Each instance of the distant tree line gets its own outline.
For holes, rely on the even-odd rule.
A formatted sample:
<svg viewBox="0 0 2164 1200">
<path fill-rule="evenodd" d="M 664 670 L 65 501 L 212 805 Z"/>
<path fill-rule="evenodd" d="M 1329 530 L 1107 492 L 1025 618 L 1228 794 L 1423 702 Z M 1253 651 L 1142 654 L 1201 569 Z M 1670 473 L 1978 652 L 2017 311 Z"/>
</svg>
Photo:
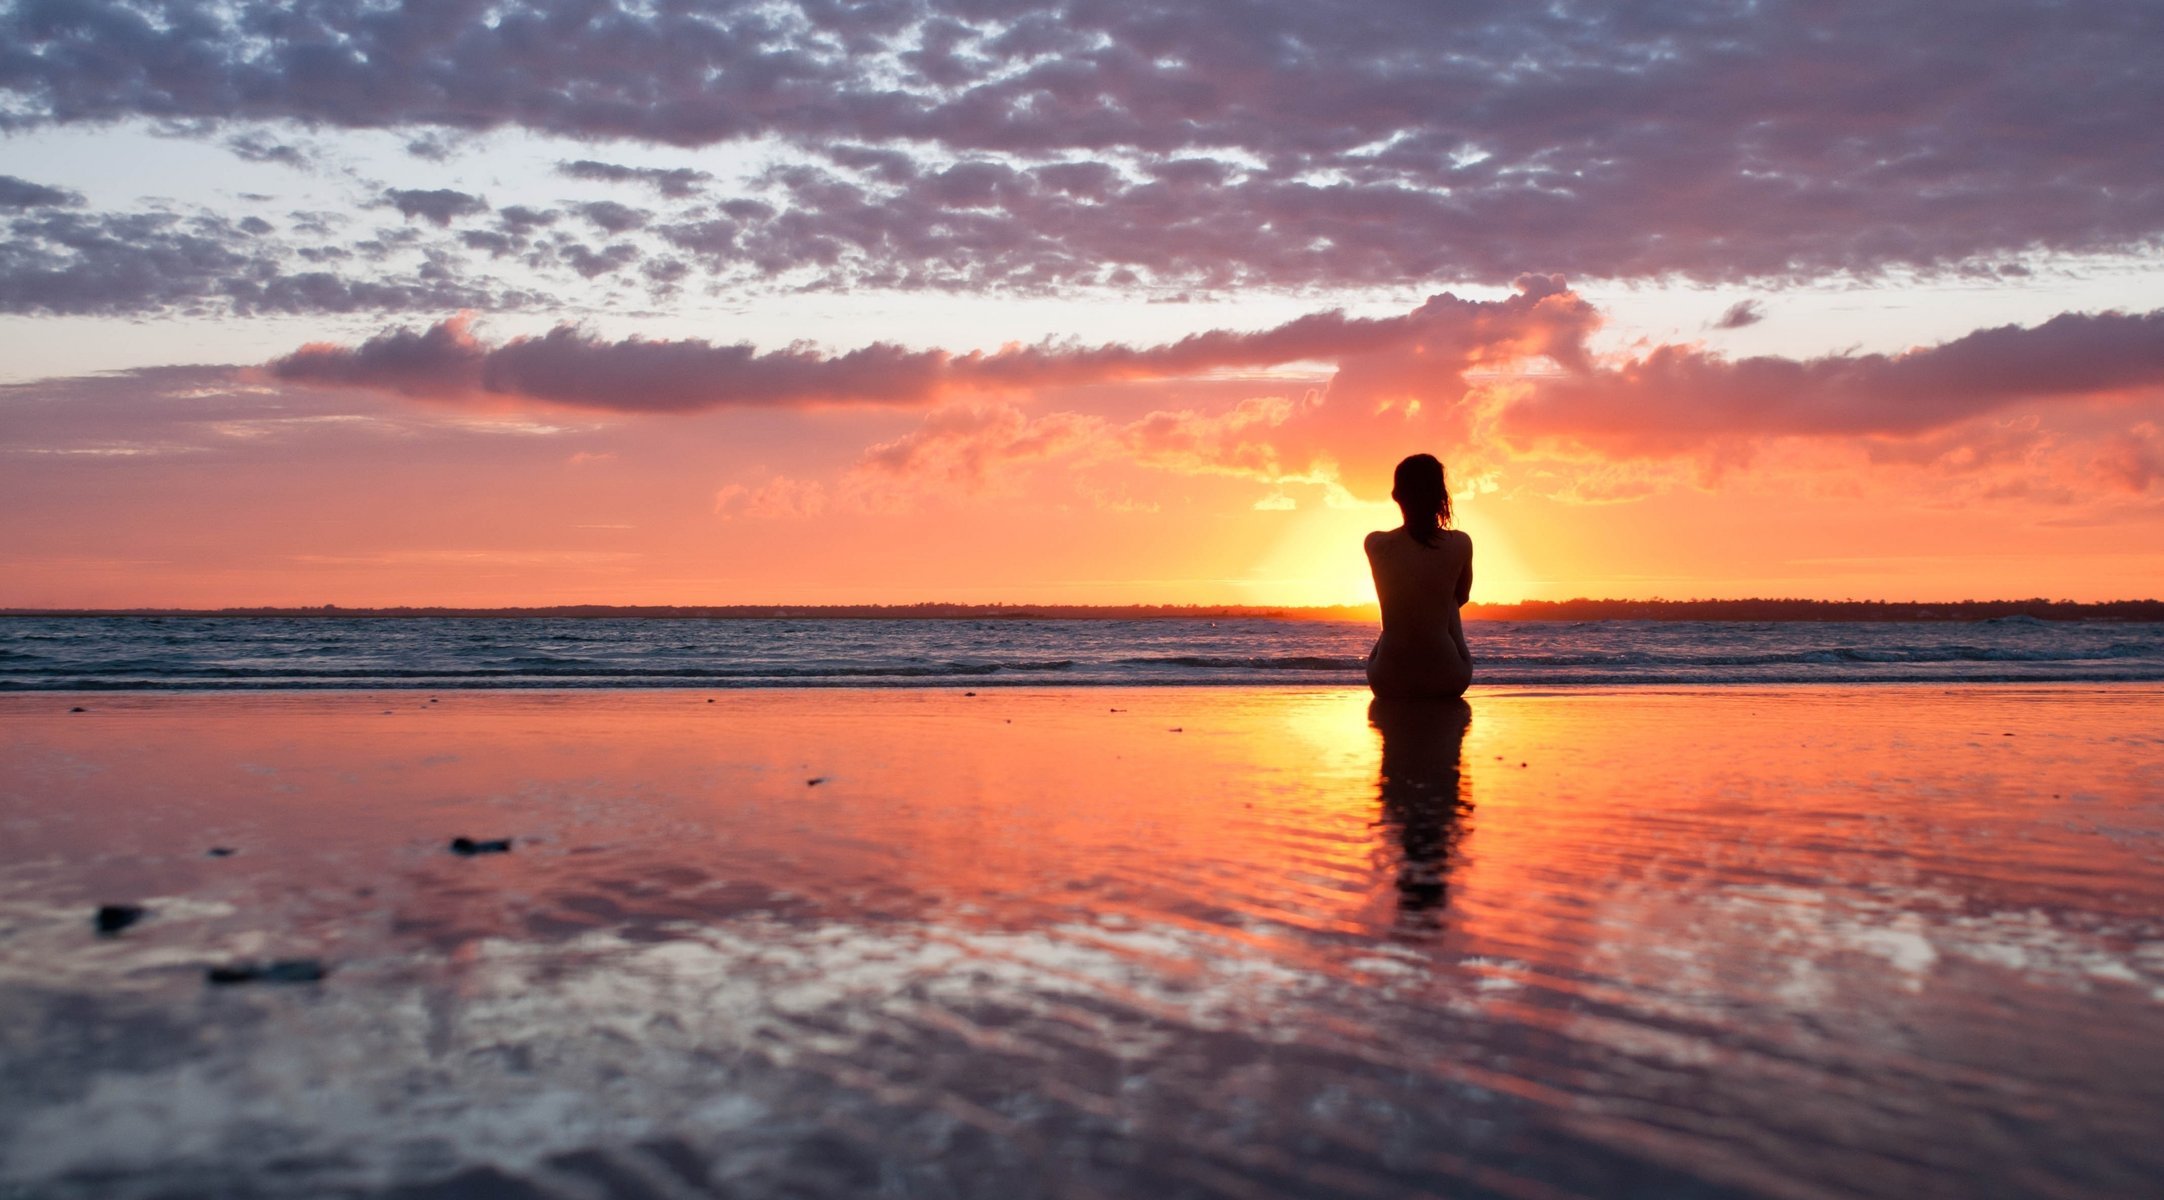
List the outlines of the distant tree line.
<svg viewBox="0 0 2164 1200">
<path fill-rule="evenodd" d="M 1468 604 L 1465 616 L 1480 619 L 1577 621 L 1600 620 L 1739 621 L 1829 621 L 1852 622 L 1903 621 L 1973 621 L 2012 617 L 2052 620 L 2164 621 L 2164 600 L 2081 602 L 2043 599 L 1936 602 L 1865 600 L 1769 599 L 1616 600 L 1583 598 L 1561 601 L 1527 601 L 1508 605 Z"/>
</svg>

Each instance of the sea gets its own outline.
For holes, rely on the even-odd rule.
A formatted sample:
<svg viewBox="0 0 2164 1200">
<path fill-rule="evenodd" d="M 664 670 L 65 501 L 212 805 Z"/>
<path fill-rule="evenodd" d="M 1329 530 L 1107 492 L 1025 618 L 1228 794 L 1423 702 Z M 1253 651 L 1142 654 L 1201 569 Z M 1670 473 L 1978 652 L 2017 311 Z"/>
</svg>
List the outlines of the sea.
<svg viewBox="0 0 2164 1200">
<path fill-rule="evenodd" d="M 1301 619 L 828 619 L 75 616 L 0 618 L 0 691 L 131 691 L 135 690 L 930 687 L 1209 685 L 1332 686 L 1359 684 L 1376 628 L 1368 623 Z M 1919 683 L 2087 683 L 2164 681 L 2164 623 L 2041 620 L 2019 616 L 1967 622 L 1468 621 L 1479 685 L 1546 687 L 1661 685 Z"/>
</svg>

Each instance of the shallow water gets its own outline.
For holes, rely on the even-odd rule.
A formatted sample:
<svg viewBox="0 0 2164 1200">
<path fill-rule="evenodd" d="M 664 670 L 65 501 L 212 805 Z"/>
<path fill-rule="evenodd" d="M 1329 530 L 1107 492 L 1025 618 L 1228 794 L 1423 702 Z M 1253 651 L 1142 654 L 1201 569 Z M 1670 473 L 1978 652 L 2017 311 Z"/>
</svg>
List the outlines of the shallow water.
<svg viewBox="0 0 2164 1200">
<path fill-rule="evenodd" d="M 1358 692 L 1219 689 L 945 692 L 592 693 L 7 697 L 0 706 L 0 1195 L 746 1195 L 2141 1195 L 2164 1176 L 2164 738 L 2154 720 L 2164 689 L 1964 687 L 1477 692 L 1468 708 L 1373 712 Z M 320 984 L 209 986 L 207 965 L 303 955 L 326 962 Z M 93 908 L 143 902 L 150 917 L 113 938 L 91 932 Z M 511 854 L 460 858 L 444 848 L 455 835 L 516 838 Z"/>
</svg>

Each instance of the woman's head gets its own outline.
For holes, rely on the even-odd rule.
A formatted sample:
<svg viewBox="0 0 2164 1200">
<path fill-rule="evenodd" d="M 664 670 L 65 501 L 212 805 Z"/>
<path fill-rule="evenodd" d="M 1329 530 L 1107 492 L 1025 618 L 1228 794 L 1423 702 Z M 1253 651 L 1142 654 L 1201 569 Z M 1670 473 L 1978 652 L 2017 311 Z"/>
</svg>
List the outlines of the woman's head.
<svg viewBox="0 0 2164 1200">
<path fill-rule="evenodd" d="M 1424 545 L 1433 545 L 1440 529 L 1451 524 L 1451 510 L 1443 466 L 1434 456 L 1422 453 L 1407 457 L 1398 464 L 1394 474 L 1392 498 L 1399 506 L 1408 532 Z"/>
</svg>

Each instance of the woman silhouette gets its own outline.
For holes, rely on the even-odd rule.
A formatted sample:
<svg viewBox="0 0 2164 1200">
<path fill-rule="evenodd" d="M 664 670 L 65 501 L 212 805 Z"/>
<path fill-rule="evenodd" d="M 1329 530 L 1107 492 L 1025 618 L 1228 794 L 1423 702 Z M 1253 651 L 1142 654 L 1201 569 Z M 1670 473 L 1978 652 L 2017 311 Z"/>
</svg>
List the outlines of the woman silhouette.
<svg viewBox="0 0 2164 1200">
<path fill-rule="evenodd" d="M 1396 468 L 1392 495 L 1404 518 L 1400 529 L 1370 533 L 1364 541 L 1380 604 L 1382 631 L 1366 663 L 1371 690 L 1380 698 L 1447 698 L 1460 696 L 1470 684 L 1472 668 L 1459 610 L 1469 597 L 1472 578 L 1472 545 L 1468 534 L 1448 528 L 1451 514 L 1443 467 L 1432 455 L 1417 454 L 1404 459 Z"/>
</svg>

